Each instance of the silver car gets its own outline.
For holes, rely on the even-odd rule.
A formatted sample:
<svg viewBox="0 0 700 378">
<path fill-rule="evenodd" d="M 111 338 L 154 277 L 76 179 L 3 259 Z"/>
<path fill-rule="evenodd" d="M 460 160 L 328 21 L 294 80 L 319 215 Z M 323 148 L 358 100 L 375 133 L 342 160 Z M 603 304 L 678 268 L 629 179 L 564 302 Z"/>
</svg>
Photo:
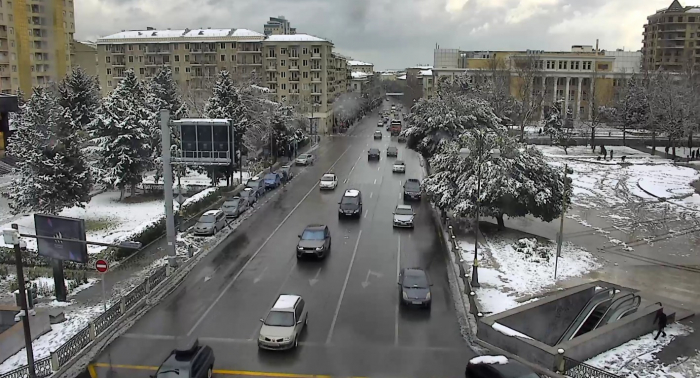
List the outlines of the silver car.
<svg viewBox="0 0 700 378">
<path fill-rule="evenodd" d="M 238 196 L 230 198 L 225 201 L 222 206 L 223 211 L 227 217 L 236 218 L 240 216 L 244 211 L 248 209 L 248 205 L 247 200 L 243 199 Z"/>
<path fill-rule="evenodd" d="M 299 337 L 308 319 L 308 310 L 305 306 L 305 302 L 301 296 L 281 294 L 278 298 L 273 307 L 268 313 L 265 318 L 261 318 L 262 325 L 260 330 L 258 342 L 259 348 L 273 350 L 281 350 L 294 348 L 298 346 Z"/>
<path fill-rule="evenodd" d="M 415 214 L 413 210 L 411 205 L 397 205 L 393 214 L 393 227 L 403 227 L 414 228 L 414 222 Z"/>
<path fill-rule="evenodd" d="M 225 213 L 221 210 L 209 210 L 201 216 L 197 222 L 194 227 L 194 235 L 214 235 L 226 226 L 226 217 Z"/>
<path fill-rule="evenodd" d="M 313 165 L 315 159 L 314 155 L 310 154 L 300 154 L 295 160 L 295 164 L 298 165 L 302 165 L 306 166 L 307 165 Z"/>
<path fill-rule="evenodd" d="M 253 189 L 249 188 L 244 188 L 239 194 L 239 195 L 242 199 L 246 201 L 246 202 L 249 207 L 254 205 L 257 201 L 257 195 L 255 191 Z"/>
</svg>

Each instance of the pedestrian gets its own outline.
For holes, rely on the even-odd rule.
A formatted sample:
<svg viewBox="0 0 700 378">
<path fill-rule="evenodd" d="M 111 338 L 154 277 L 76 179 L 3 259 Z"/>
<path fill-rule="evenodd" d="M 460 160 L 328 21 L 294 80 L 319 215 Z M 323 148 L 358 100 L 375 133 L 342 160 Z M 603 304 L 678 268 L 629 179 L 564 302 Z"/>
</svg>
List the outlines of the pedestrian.
<svg viewBox="0 0 700 378">
<path fill-rule="evenodd" d="M 667 324 L 667 315 L 663 312 L 663 308 L 660 308 L 657 312 L 653 324 L 657 323 L 657 319 L 658 321 L 658 331 L 656 336 L 654 340 L 658 339 L 659 335 L 664 335 L 662 336 L 666 337 L 666 334 L 664 330 Z"/>
<path fill-rule="evenodd" d="M 671 148 L 667 145 L 665 148 L 665 153 L 668 154 L 669 152 L 669 148 Z"/>
<path fill-rule="evenodd" d="M 626 159 L 626 156 L 623 155 L 621 158 L 622 163 L 624 163 Z"/>
<path fill-rule="evenodd" d="M 610 153 L 610 159 L 612 162 L 613 158 L 613 151 L 611 148 Z"/>
</svg>

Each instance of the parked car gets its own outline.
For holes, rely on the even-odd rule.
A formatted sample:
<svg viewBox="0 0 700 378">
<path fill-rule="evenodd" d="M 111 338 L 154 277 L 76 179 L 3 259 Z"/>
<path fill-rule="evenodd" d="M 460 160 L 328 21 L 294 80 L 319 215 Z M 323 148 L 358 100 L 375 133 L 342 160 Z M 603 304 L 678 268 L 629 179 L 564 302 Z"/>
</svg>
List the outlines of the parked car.
<svg viewBox="0 0 700 378">
<path fill-rule="evenodd" d="M 280 167 L 278 171 L 282 176 L 281 179 L 284 181 L 288 181 L 292 179 L 294 177 L 293 172 L 290 165 L 287 164 Z"/>
<path fill-rule="evenodd" d="M 200 217 L 194 227 L 194 235 L 214 235 L 226 226 L 226 217 L 225 213 L 221 210 L 209 210 L 200 216 Z"/>
<path fill-rule="evenodd" d="M 297 258 L 299 259 L 309 255 L 317 258 L 324 258 L 331 249 L 331 235 L 328 227 L 324 225 L 314 224 L 307 226 L 299 237 L 299 241 L 296 250 Z"/>
<path fill-rule="evenodd" d="M 375 148 L 370 148 L 368 151 L 368 160 L 380 160 L 380 153 L 379 149 Z"/>
<path fill-rule="evenodd" d="M 264 185 L 266 190 L 269 190 L 274 189 L 280 186 L 281 184 L 281 178 L 280 174 L 273 172 L 269 173 L 267 173 L 264 177 Z"/>
<path fill-rule="evenodd" d="M 298 165 L 303 165 L 305 166 L 314 164 L 315 159 L 314 155 L 310 154 L 300 154 L 295 160 L 295 164 Z"/>
<path fill-rule="evenodd" d="M 538 378 L 538 375 L 530 368 L 514 360 L 510 360 L 504 356 L 495 356 L 483 355 L 471 359 L 467 365 L 465 372 L 465 378 Z"/>
<path fill-rule="evenodd" d="M 215 360 L 214 353 L 211 347 L 204 345 L 200 345 L 197 339 L 189 349 L 183 350 L 174 349 L 160 366 L 154 375 L 151 375 L 152 378 L 178 377 L 201 378 L 208 378 L 212 377 L 213 368 Z"/>
<path fill-rule="evenodd" d="M 304 327 L 306 326 L 308 317 L 308 310 L 302 297 L 297 295 L 293 295 L 281 294 L 276 301 L 265 317 L 260 319 L 262 323 L 259 335 L 258 344 L 259 348 L 273 350 L 282 350 L 294 348 L 298 346 L 298 339 Z"/>
<path fill-rule="evenodd" d="M 387 157 L 397 157 L 398 155 L 398 151 L 397 147 L 393 146 L 389 146 L 387 149 L 386 154 Z"/>
<path fill-rule="evenodd" d="M 333 173 L 325 173 L 320 180 L 319 184 L 319 188 L 322 190 L 334 190 L 338 185 L 338 181 L 337 176 Z"/>
<path fill-rule="evenodd" d="M 401 303 L 408 306 L 416 306 L 430 308 L 431 306 L 431 284 L 425 271 L 419 268 L 404 268 L 400 271 L 399 278 L 399 291 Z"/>
<path fill-rule="evenodd" d="M 382 139 L 383 135 L 381 131 L 379 130 L 378 130 L 374 132 L 374 136 L 373 136 L 375 140 L 379 139 L 380 140 Z"/>
<path fill-rule="evenodd" d="M 392 170 L 395 173 L 405 173 L 406 169 L 405 164 L 404 162 L 400 160 L 396 160 L 393 165 Z"/>
<path fill-rule="evenodd" d="M 246 186 L 247 188 L 251 188 L 255 193 L 257 198 L 258 198 L 262 197 L 265 193 L 265 186 L 263 181 L 260 177 L 256 176 L 247 181 Z"/>
<path fill-rule="evenodd" d="M 222 206 L 223 211 L 227 217 L 236 218 L 240 216 L 244 211 L 248 209 L 249 206 L 246 200 L 238 196 L 237 196 L 226 199 Z"/>
<path fill-rule="evenodd" d="M 406 180 L 403 187 L 404 191 L 403 197 L 405 201 L 408 200 L 421 200 L 421 187 L 420 180 L 411 178 Z"/>
<path fill-rule="evenodd" d="M 249 188 L 244 188 L 239 194 L 240 198 L 245 201 L 249 207 L 254 205 L 257 201 L 257 197 L 256 193 L 253 189 Z"/>
<path fill-rule="evenodd" d="M 397 205 L 394 211 L 393 216 L 393 227 L 403 227 L 414 228 L 415 213 L 410 205 Z"/>
</svg>

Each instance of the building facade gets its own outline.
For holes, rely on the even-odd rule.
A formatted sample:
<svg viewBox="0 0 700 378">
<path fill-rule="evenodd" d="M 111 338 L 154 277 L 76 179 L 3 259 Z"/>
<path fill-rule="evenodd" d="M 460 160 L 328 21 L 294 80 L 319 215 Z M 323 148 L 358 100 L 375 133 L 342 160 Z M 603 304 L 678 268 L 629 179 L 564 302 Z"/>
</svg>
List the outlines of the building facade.
<svg viewBox="0 0 700 378">
<path fill-rule="evenodd" d="M 73 0 L 48 0 L 40 2 L 30 2 L 26 0 L 5 1 L 0 1 L 0 62 L 0 93 L 12 93 L 20 89 L 26 94 L 30 94 L 33 86 L 43 85 L 62 79 L 71 65 L 70 46 L 75 31 L 74 10 Z"/>
<path fill-rule="evenodd" d="M 698 37 L 700 37 L 700 7 L 694 6 L 682 6 L 678 0 L 674 0 L 668 8 L 658 9 L 656 13 L 647 17 L 648 22 L 644 26 L 642 51 L 644 68 L 652 71 L 660 69 L 671 71 L 680 71 L 689 64 L 694 65 L 700 63 L 700 47 Z"/>
<path fill-rule="evenodd" d="M 348 63 L 348 67 L 349 65 L 351 71 L 354 72 L 361 72 L 369 74 L 373 74 L 374 72 L 374 67 L 372 63 L 369 63 L 361 61 L 353 60 L 349 60 Z"/>
<path fill-rule="evenodd" d="M 296 34 L 296 28 L 292 28 L 290 21 L 283 16 L 276 17 L 270 17 L 268 22 L 264 26 L 264 35 L 275 35 Z"/>
<path fill-rule="evenodd" d="M 96 44 L 76 41 L 72 41 L 70 53 L 71 55 L 71 67 L 81 67 L 89 76 L 97 77 L 97 48 Z"/>
<path fill-rule="evenodd" d="M 531 89 L 531 95 L 541 99 L 541 105 L 536 118 L 542 119 L 545 107 L 559 101 L 563 102 L 564 108 L 570 111 L 574 119 L 587 120 L 591 118 L 592 108 L 611 104 L 626 80 L 635 73 L 639 72 L 641 64 L 641 52 L 605 52 L 591 46 L 578 45 L 566 52 L 549 52 L 536 50 L 518 51 L 463 51 L 452 49 L 435 49 L 435 65 L 431 72 L 432 78 L 422 73 L 424 94 L 428 98 L 435 94 L 435 83 L 442 76 L 467 75 L 471 77 L 499 74 L 508 75 L 511 95 L 517 98 L 523 96 L 523 90 Z M 531 86 L 524 85 L 525 80 L 531 81 Z M 432 86 L 426 81 L 432 79 Z"/>
</svg>

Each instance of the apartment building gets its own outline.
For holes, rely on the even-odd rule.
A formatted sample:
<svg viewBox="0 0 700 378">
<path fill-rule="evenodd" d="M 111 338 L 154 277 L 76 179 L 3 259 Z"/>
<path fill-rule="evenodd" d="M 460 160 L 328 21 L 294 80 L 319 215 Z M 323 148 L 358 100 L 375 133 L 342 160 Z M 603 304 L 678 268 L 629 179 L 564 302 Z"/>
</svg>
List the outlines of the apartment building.
<svg viewBox="0 0 700 378">
<path fill-rule="evenodd" d="M 570 51 L 556 52 L 549 52 L 537 50 L 517 51 L 463 51 L 455 49 L 434 49 L 434 66 L 431 71 L 432 77 L 422 73 L 424 94 L 428 98 L 435 94 L 435 83 L 442 76 L 451 76 L 466 74 L 472 77 L 480 75 L 491 75 L 497 72 L 509 74 L 511 95 L 520 97 L 525 77 L 532 79 L 533 95 L 542 95 L 543 105 L 537 113 L 541 119 L 545 107 L 557 101 L 563 101 L 565 109 L 569 109 L 575 119 L 586 120 L 590 119 L 592 106 L 600 106 L 612 103 L 626 79 L 640 70 L 642 52 L 605 52 L 587 45 L 575 45 Z M 595 102 L 591 99 L 595 94 Z"/>
<path fill-rule="evenodd" d="M 669 7 L 660 9 L 654 14 L 647 17 L 647 22 L 644 26 L 642 51 L 644 69 L 655 70 L 661 69 L 671 71 L 680 71 L 689 64 L 700 64 L 700 7 L 694 6 L 682 6 L 678 0 L 674 0 Z"/>
<path fill-rule="evenodd" d="M 348 63 L 348 67 L 349 65 L 351 71 L 354 72 L 361 72 L 369 74 L 373 74 L 374 72 L 374 64 L 356 60 L 349 60 Z"/>
<path fill-rule="evenodd" d="M 276 17 L 270 17 L 268 22 L 264 26 L 264 35 L 275 35 L 284 34 L 282 35 L 296 34 L 296 28 L 292 28 L 290 22 L 283 16 Z"/>
<path fill-rule="evenodd" d="M 95 43 L 87 42 L 72 41 L 70 53 L 71 55 L 71 67 L 81 67 L 89 76 L 97 77 L 97 46 Z"/>
<path fill-rule="evenodd" d="M 20 89 L 27 94 L 31 93 L 33 86 L 42 85 L 61 80 L 71 65 L 70 46 L 75 31 L 74 10 L 74 0 L 48 0 L 42 1 L 12 0 L 0 0 L 0 93 L 12 93 Z"/>
</svg>

